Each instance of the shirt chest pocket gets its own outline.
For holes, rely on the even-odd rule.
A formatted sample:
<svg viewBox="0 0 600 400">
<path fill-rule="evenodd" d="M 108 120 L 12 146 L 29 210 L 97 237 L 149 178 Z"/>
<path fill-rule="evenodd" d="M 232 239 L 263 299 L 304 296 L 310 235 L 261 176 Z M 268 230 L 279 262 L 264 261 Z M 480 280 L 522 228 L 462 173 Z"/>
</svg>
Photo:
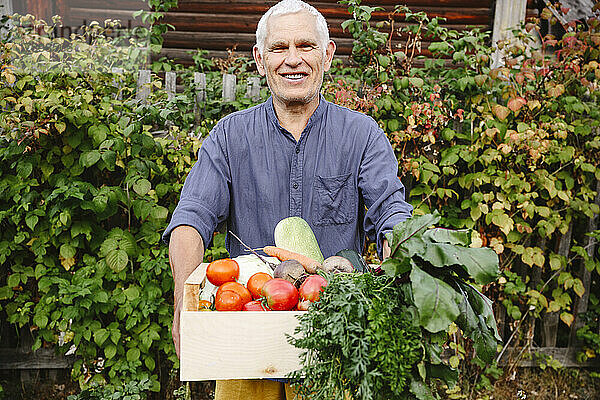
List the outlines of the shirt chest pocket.
<svg viewBox="0 0 600 400">
<path fill-rule="evenodd" d="M 326 177 L 315 175 L 313 198 L 314 204 L 316 205 L 313 220 L 314 224 L 318 226 L 336 224 L 342 224 L 352 222 L 356 216 L 356 211 L 357 191 L 351 173 L 337 176 Z"/>
</svg>

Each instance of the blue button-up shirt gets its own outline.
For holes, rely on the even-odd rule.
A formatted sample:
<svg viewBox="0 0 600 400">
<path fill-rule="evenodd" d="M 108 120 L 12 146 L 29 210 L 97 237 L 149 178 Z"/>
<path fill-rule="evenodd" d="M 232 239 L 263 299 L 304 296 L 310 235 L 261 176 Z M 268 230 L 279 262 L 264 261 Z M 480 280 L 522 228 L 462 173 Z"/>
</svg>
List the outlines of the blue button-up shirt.
<svg viewBox="0 0 600 400">
<path fill-rule="evenodd" d="M 318 107 L 310 118 L 298 141 L 278 123 L 271 98 L 257 106 L 231 114 L 219 121 L 203 143 L 197 161 L 186 179 L 179 202 L 163 237 L 165 242 L 174 228 L 180 225 L 190 225 L 199 232 L 206 247 L 210 243 L 214 231 L 220 222 L 227 221 L 227 229 L 234 231 L 249 247 L 256 248 L 274 244 L 274 228 L 281 219 L 291 216 L 299 216 L 306 220 L 313 230 L 324 256 L 328 257 L 346 248 L 362 252 L 366 234 L 376 239 L 379 252 L 385 235 L 397 223 L 410 217 L 413 208 L 405 201 L 404 188 L 398 177 L 398 163 L 388 140 L 375 121 L 368 116 L 328 102 L 321 96 Z M 239 243 L 228 235 L 226 245 L 231 257 L 247 253 Z"/>
</svg>

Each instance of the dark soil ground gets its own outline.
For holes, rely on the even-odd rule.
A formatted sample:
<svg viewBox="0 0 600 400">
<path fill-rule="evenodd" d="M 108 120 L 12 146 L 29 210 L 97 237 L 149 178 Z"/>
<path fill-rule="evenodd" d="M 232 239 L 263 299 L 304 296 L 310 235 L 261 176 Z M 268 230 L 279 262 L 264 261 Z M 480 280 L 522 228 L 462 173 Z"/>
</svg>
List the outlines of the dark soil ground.
<svg viewBox="0 0 600 400">
<path fill-rule="evenodd" d="M 493 387 L 483 388 L 475 388 L 466 381 L 444 395 L 444 399 L 497 400 L 600 400 L 600 378 L 592 378 L 589 371 L 581 369 L 562 369 L 555 371 L 551 369 L 542 370 L 538 369 L 524 368 L 515 371 L 506 376 L 501 377 L 493 383 Z M 0 399 L 15 400 L 66 400 L 69 394 L 77 394 L 78 390 L 77 384 L 70 381 L 66 371 L 57 371 L 53 372 L 44 371 L 30 374 L 29 381 L 22 382 L 18 372 L 1 372 L 0 377 L 0 384 L 4 390 L 0 394 Z M 214 382 L 193 382 L 188 385 L 192 400 L 213 400 Z M 164 388 L 163 393 L 150 395 L 149 400 L 184 400 L 186 388 L 176 381 L 172 381 L 168 388 Z"/>
</svg>

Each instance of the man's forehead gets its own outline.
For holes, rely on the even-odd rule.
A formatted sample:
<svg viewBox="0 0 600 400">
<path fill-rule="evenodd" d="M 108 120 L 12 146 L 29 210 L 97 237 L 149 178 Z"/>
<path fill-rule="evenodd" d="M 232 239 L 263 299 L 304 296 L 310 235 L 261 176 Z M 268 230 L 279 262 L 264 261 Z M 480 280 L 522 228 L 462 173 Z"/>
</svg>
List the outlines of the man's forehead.
<svg viewBox="0 0 600 400">
<path fill-rule="evenodd" d="M 304 34 L 302 36 L 307 37 L 317 35 L 317 21 L 316 17 L 305 10 L 302 10 L 297 12 L 288 14 L 271 16 L 267 22 L 267 40 L 277 40 L 274 38 L 296 28 L 290 25 L 307 25 L 309 30 L 303 30 L 303 32 L 297 32 Z"/>
</svg>

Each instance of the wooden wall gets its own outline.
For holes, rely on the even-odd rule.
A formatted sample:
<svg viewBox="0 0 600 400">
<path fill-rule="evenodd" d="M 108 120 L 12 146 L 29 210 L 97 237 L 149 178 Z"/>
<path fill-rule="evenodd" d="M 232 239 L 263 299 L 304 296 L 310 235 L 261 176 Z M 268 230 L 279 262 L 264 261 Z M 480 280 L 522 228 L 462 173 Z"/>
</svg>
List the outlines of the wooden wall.
<svg viewBox="0 0 600 400">
<path fill-rule="evenodd" d="M 39 18 L 50 22 L 53 15 L 61 15 L 63 20 L 63 25 L 73 28 L 95 21 L 102 22 L 107 19 L 119 19 L 124 27 L 139 26 L 141 22 L 139 17 L 134 20 L 133 15 L 134 12 L 141 9 L 148 10 L 149 8 L 146 0 L 17 0 L 13 1 L 14 11 L 21 14 L 32 14 Z"/>
<path fill-rule="evenodd" d="M 277 1 L 271 0 L 179 0 L 178 8 L 167 13 L 164 21 L 175 26 L 175 31 L 169 31 L 164 37 L 164 47 L 161 55 L 176 59 L 185 64 L 192 64 L 192 55 L 187 52 L 197 49 L 209 50 L 209 56 L 227 56 L 227 49 L 235 48 L 237 53 L 248 56 L 255 41 L 254 35 L 257 23 L 263 13 Z M 136 10 L 147 9 L 147 2 L 143 0 L 16 0 L 22 7 L 15 7 L 15 12 L 30 13 L 42 18 L 49 20 L 52 15 L 59 14 L 63 16 L 64 25 L 75 27 L 95 20 L 100 21 L 106 19 L 120 19 L 124 27 L 142 24 L 140 19 L 134 20 L 132 16 Z M 438 16 L 447 19 L 443 24 L 449 28 L 461 30 L 473 26 L 492 30 L 495 0 L 364 0 L 362 4 L 385 7 L 385 11 L 381 11 L 373 13 L 373 22 L 387 20 L 388 14 L 396 4 L 405 4 L 415 11 L 425 11 L 431 16 Z M 348 33 L 342 30 L 340 24 L 349 17 L 346 6 L 338 3 L 337 0 L 308 1 L 323 13 L 329 24 L 331 36 L 337 43 L 337 56 L 348 57 L 352 48 L 352 39 Z M 528 16 L 537 14 L 535 0 L 528 0 Z M 402 24 L 402 16 L 397 16 L 396 23 Z M 424 43 L 422 47 L 427 48 L 428 43 Z"/>
<path fill-rule="evenodd" d="M 166 15 L 166 21 L 177 28 L 165 35 L 164 49 L 162 55 L 177 59 L 186 64 L 191 63 L 191 56 L 188 51 L 196 49 L 208 49 L 211 56 L 226 56 L 226 49 L 235 48 L 237 53 L 250 57 L 251 48 L 255 42 L 255 30 L 260 16 L 277 1 L 241 0 L 179 0 L 179 7 Z M 431 16 L 447 18 L 443 25 L 453 29 L 462 30 L 470 26 L 474 26 L 491 30 L 493 21 L 495 2 L 491 0 L 364 0 L 362 4 L 384 7 L 385 11 L 373 12 L 373 22 L 387 20 L 388 14 L 396 4 L 405 4 L 415 11 L 425 11 Z M 308 1 L 323 14 L 329 23 L 330 34 L 337 45 L 336 55 L 346 57 L 352 52 L 352 37 L 341 29 L 341 23 L 350 17 L 346 6 L 334 0 Z M 537 14 L 533 0 L 528 1 L 528 15 Z M 403 16 L 398 16 L 395 23 L 402 23 Z M 424 49 L 429 44 L 424 43 Z"/>
</svg>

